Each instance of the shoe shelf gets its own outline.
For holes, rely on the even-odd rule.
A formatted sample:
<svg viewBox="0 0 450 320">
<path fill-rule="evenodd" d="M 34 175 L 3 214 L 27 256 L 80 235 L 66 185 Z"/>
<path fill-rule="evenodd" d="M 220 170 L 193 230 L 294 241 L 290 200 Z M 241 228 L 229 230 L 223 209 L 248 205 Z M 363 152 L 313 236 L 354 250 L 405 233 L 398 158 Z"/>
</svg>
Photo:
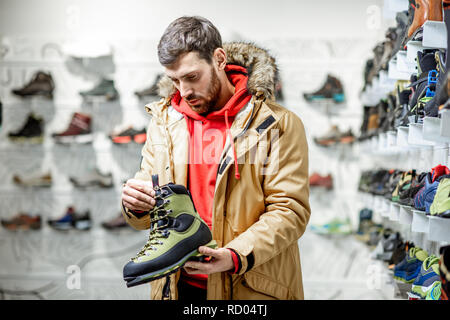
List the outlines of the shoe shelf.
<svg viewBox="0 0 450 320">
<path fill-rule="evenodd" d="M 412 207 L 393 202 L 381 196 L 374 196 L 369 193 L 362 197 L 364 202 L 367 207 L 371 208 L 387 221 L 394 223 L 397 223 L 410 232 L 424 234 L 427 241 L 436 242 L 441 242 L 450 243 L 450 219 L 426 215 L 425 212 L 417 210 Z"/>
<path fill-rule="evenodd" d="M 441 136 L 446 137 L 450 139 L 450 110 L 442 110 L 441 113 L 441 119 L 440 132 Z"/>
<path fill-rule="evenodd" d="M 399 52 L 389 61 L 388 68 L 388 75 L 389 79 L 396 80 L 409 80 L 411 75 L 411 72 L 399 68 L 398 61 L 397 59 L 400 52 Z M 401 67 L 405 65 L 400 64 L 400 68 Z"/>
</svg>

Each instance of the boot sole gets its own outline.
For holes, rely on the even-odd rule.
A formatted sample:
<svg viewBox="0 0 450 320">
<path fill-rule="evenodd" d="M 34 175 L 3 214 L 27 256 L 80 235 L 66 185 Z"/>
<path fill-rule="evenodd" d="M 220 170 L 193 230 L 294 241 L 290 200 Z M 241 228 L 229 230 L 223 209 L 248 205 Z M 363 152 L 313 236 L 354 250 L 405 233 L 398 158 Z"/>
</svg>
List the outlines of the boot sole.
<svg viewBox="0 0 450 320">
<path fill-rule="evenodd" d="M 124 279 L 128 288 L 143 284 L 162 278 L 171 274 L 175 272 L 182 267 L 190 258 L 204 256 L 199 253 L 197 249 L 196 249 L 186 255 L 178 261 L 170 266 L 169 266 L 164 269 L 153 272 L 135 277 L 128 277 Z M 213 240 L 208 243 L 205 246 L 212 248 L 217 248 L 217 244 L 215 240 Z"/>
<path fill-rule="evenodd" d="M 15 143 L 23 143 L 38 144 L 42 144 L 44 140 L 44 136 L 38 136 L 36 137 L 9 137 L 10 140 Z"/>
<path fill-rule="evenodd" d="M 84 135 L 69 136 L 65 136 L 57 137 L 59 136 L 54 137 L 56 143 L 63 144 L 70 144 L 74 143 L 83 144 L 92 143 L 93 141 L 93 134 L 82 134 Z"/>
</svg>

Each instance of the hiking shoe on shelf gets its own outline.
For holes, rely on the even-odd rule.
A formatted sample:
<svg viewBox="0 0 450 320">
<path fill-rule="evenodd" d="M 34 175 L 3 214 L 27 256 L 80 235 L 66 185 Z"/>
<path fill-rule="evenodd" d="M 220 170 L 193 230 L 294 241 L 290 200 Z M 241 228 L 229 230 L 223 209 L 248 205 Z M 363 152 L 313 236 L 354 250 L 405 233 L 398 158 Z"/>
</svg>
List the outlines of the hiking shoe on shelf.
<svg viewBox="0 0 450 320">
<path fill-rule="evenodd" d="M 24 125 L 18 131 L 14 132 L 10 132 L 8 135 L 9 139 L 13 142 L 27 142 L 35 144 L 39 144 L 43 142 L 44 136 L 44 122 L 42 118 L 38 117 L 31 113 L 28 117 Z"/>
<path fill-rule="evenodd" d="M 426 213 L 430 213 L 430 208 L 433 202 L 440 180 L 447 177 L 450 177 L 450 170 L 446 166 L 438 165 L 431 170 L 425 177 L 425 183 L 423 187 L 419 190 L 414 198 L 414 208 L 421 211 L 425 211 Z"/>
<path fill-rule="evenodd" d="M 331 190 L 333 187 L 333 179 L 331 175 L 332 174 L 329 174 L 325 176 L 323 176 L 317 173 L 314 173 L 310 176 L 309 181 L 310 187 L 323 187 L 329 190 Z"/>
<path fill-rule="evenodd" d="M 406 256 L 409 251 L 409 249 L 415 246 L 413 242 L 405 241 L 404 243 L 403 241 L 398 243 L 397 244 L 396 248 L 395 248 L 391 258 L 388 262 L 389 266 L 387 267 L 391 270 L 395 269 L 395 265 L 399 264 Z"/>
<path fill-rule="evenodd" d="M 333 146 L 339 143 L 341 138 L 342 133 L 340 132 L 339 128 L 335 125 L 333 125 L 325 134 L 319 137 L 314 137 L 314 141 L 317 145 L 325 147 L 328 147 Z"/>
<path fill-rule="evenodd" d="M 92 223 L 89 211 L 84 212 L 86 213 L 80 214 L 76 213 L 73 207 L 69 207 L 65 215 L 57 219 L 52 219 L 48 220 L 49 226 L 56 230 L 65 231 L 72 229 L 83 230 L 88 230 L 92 227 Z"/>
<path fill-rule="evenodd" d="M 430 256 L 426 258 L 422 264 L 421 269 L 417 277 L 413 283 L 412 288 L 412 293 L 417 295 L 424 299 L 427 297 L 428 291 L 431 291 L 436 284 L 440 283 L 439 268 L 439 258 L 434 255 L 430 255 Z"/>
<path fill-rule="evenodd" d="M 352 227 L 349 219 L 348 218 L 344 219 L 337 218 L 333 219 L 329 222 L 322 225 L 311 225 L 311 230 L 317 234 L 326 235 L 347 235 L 352 233 Z"/>
<path fill-rule="evenodd" d="M 399 264 L 395 266 L 394 271 L 394 279 L 406 283 L 410 283 L 412 284 L 418 275 L 421 269 L 423 262 L 428 257 L 428 253 L 424 250 L 417 247 L 410 248 L 408 253 L 405 257 Z"/>
<path fill-rule="evenodd" d="M 437 188 L 435 196 L 431 205 L 429 215 L 441 217 L 446 218 L 450 218 L 450 176 L 445 178 L 445 176 L 441 178 Z"/>
<path fill-rule="evenodd" d="M 387 232 L 383 233 L 383 235 L 380 241 L 382 248 L 382 252 L 377 255 L 376 259 L 385 261 L 386 262 L 390 261 L 396 248 L 403 242 L 399 232 L 395 232 L 395 233 L 391 231 L 392 232 Z"/>
<path fill-rule="evenodd" d="M 91 131 L 91 117 L 88 115 L 76 112 L 72 116 L 72 118 L 66 130 L 62 132 L 58 133 L 53 133 L 52 136 L 56 143 L 64 144 L 79 143 L 91 143 L 94 137 Z"/>
<path fill-rule="evenodd" d="M 310 102 L 321 101 L 332 100 L 336 103 L 341 103 L 345 101 L 345 96 L 343 88 L 341 81 L 337 78 L 331 75 L 327 75 L 326 81 L 325 82 L 320 89 L 312 93 L 304 93 L 303 95 L 306 101 Z"/>
<path fill-rule="evenodd" d="M 425 178 L 427 174 L 427 172 L 423 172 L 419 175 L 415 174 L 412 178 L 411 185 L 408 189 L 401 192 L 400 191 L 398 202 L 402 205 L 411 206 L 409 207 L 414 207 L 414 198 L 417 193 L 420 189 L 424 187 L 425 183 Z"/>
<path fill-rule="evenodd" d="M 413 179 L 416 175 L 416 170 L 411 170 L 403 173 L 401 178 L 392 194 L 392 198 L 391 201 L 394 202 L 399 202 L 400 196 L 400 195 L 404 195 L 402 196 L 405 197 L 405 194 L 409 194 L 412 185 L 412 181 Z"/>
<path fill-rule="evenodd" d="M 170 183 L 162 186 L 158 185 L 157 176 L 152 176 L 156 203 L 154 208 L 149 212 L 151 225 L 148 241 L 136 256 L 123 267 L 123 277 L 126 282 L 127 288 L 152 281 L 168 275 L 176 271 L 183 266 L 186 261 L 193 257 L 203 256 L 197 250 L 199 246 L 217 247 L 216 243 L 212 238 L 212 233 L 208 226 L 201 218 L 195 208 L 188 190 L 183 186 Z"/>
<path fill-rule="evenodd" d="M 110 220 L 102 222 L 102 227 L 110 231 L 119 230 L 121 230 L 125 228 L 129 228 L 132 229 L 128 223 L 126 221 L 122 213 L 118 213 L 120 214 L 116 217 Z"/>
<path fill-rule="evenodd" d="M 141 144 L 145 143 L 147 137 L 145 128 L 141 130 L 137 130 L 131 127 L 128 128 L 116 134 L 112 133 L 114 134 L 109 135 L 109 137 L 113 143 L 119 145 L 126 144 L 130 143 L 134 141 L 136 143 Z"/>
<path fill-rule="evenodd" d="M 104 174 L 100 172 L 98 168 L 95 169 L 83 176 L 79 177 L 69 177 L 70 180 L 76 188 L 99 187 L 105 188 L 109 188 L 113 187 L 113 178 L 111 173 Z"/>
<path fill-rule="evenodd" d="M 134 94 L 140 98 L 138 99 L 142 99 L 146 97 L 157 96 L 159 95 L 158 84 L 163 75 L 164 74 L 157 74 L 157 75 L 152 85 L 149 87 L 139 91 L 134 92 L 136 93 Z"/>
<path fill-rule="evenodd" d="M 13 178 L 13 182 L 17 185 L 23 187 L 51 187 L 52 185 L 52 177 L 51 173 L 40 173 L 36 174 L 33 174 L 28 177 L 22 177 L 18 175 L 14 175 Z"/>
<path fill-rule="evenodd" d="M 115 100 L 118 98 L 119 94 L 114 85 L 114 81 L 112 80 L 102 79 L 96 86 L 89 90 L 85 91 L 81 91 L 80 94 L 82 96 L 86 99 L 88 99 L 92 97 L 103 97 L 107 100 L 110 101 Z"/>
<path fill-rule="evenodd" d="M 21 230 L 37 230 L 41 228 L 41 218 L 39 215 L 33 216 L 27 214 L 21 213 L 19 213 L 19 214 L 8 220 L 2 219 L 1 222 L 2 226 L 7 229 L 12 231 Z"/>
<path fill-rule="evenodd" d="M 12 90 L 12 93 L 18 96 L 22 97 L 41 96 L 49 98 L 53 98 L 54 83 L 51 74 L 41 71 L 36 72 L 31 80 L 21 88 Z"/>
<path fill-rule="evenodd" d="M 423 37 L 423 24 L 427 21 L 443 21 L 442 4 L 442 0 L 416 0 L 412 1 L 410 0 L 410 6 L 413 6 L 414 12 L 412 22 L 408 27 L 407 36 L 403 42 L 404 45 L 406 45 L 408 41 L 414 40 L 415 41 L 422 41 Z"/>
</svg>

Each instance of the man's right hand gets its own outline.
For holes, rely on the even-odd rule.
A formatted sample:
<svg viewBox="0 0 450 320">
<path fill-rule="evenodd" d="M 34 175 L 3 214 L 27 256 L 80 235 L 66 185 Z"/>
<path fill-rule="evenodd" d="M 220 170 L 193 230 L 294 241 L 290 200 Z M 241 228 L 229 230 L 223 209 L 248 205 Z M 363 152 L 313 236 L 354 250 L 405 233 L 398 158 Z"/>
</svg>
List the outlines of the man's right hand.
<svg viewBox="0 0 450 320">
<path fill-rule="evenodd" d="M 145 181 L 134 179 L 129 179 L 124 185 L 122 190 L 122 194 L 121 196 L 123 205 L 127 208 L 131 210 L 144 211 L 150 211 L 154 206 L 156 202 L 154 198 L 155 192 L 150 181 Z"/>
</svg>

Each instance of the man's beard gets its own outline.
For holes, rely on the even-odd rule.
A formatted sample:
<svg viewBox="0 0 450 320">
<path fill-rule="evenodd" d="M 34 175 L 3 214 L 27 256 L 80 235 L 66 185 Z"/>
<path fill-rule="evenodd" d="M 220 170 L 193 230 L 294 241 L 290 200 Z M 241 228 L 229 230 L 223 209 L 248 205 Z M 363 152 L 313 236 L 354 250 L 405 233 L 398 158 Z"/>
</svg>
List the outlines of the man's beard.
<svg viewBox="0 0 450 320">
<path fill-rule="evenodd" d="M 208 92 L 206 99 L 205 97 L 205 102 L 199 105 L 191 105 L 186 101 L 197 99 L 196 95 L 191 95 L 185 98 L 185 100 L 192 109 L 196 112 L 202 115 L 206 115 L 215 109 L 220 96 L 221 88 L 221 84 L 219 80 L 218 76 L 214 68 L 211 66 L 211 80 L 210 85 L 207 92 Z"/>
</svg>

